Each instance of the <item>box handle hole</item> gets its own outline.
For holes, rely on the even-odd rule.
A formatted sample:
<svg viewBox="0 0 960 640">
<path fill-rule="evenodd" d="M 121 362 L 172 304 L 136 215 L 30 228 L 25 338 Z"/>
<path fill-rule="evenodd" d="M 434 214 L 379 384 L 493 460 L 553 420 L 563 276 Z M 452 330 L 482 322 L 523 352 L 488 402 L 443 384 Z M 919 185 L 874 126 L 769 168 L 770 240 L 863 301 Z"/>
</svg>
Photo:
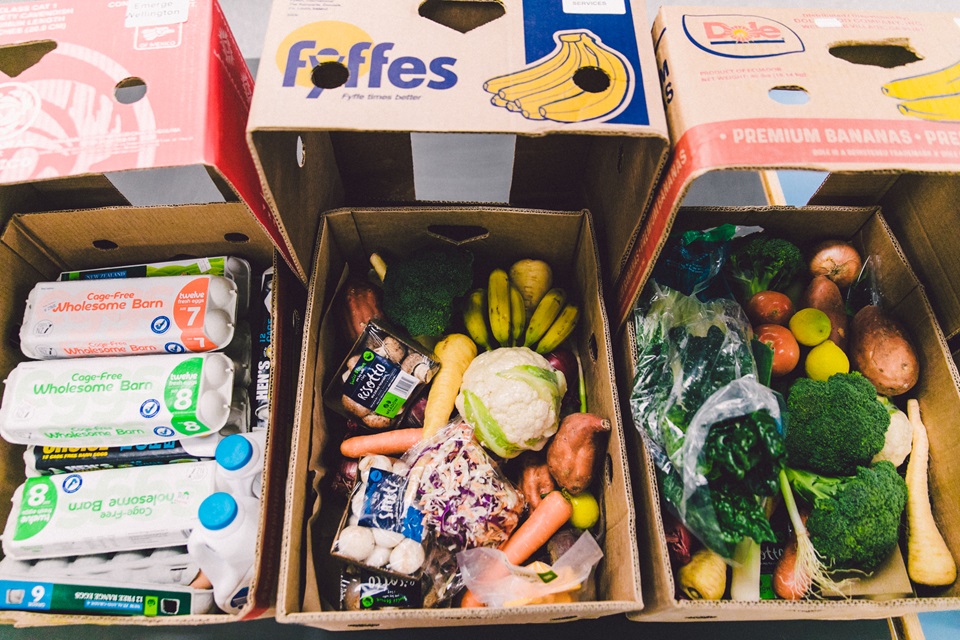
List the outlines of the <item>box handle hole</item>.
<svg viewBox="0 0 960 640">
<path fill-rule="evenodd" d="M 893 68 L 906 65 L 923 59 L 904 41 L 898 42 L 842 42 L 832 45 L 828 50 L 831 55 L 837 58 L 853 64 L 886 68 Z"/>
<path fill-rule="evenodd" d="M 461 33 L 466 33 L 495 20 L 505 15 L 505 8 L 501 0 L 472 0 L 468 1 L 460 0 L 427 0 L 420 5 L 418 12 L 420 16 Z"/>
<path fill-rule="evenodd" d="M 146 83 L 141 78 L 135 77 L 128 77 L 117 83 L 114 89 L 114 95 L 117 101 L 122 104 L 132 104 L 137 102 L 145 96 L 147 91 Z"/>
<path fill-rule="evenodd" d="M 456 245 L 463 244 L 485 238 L 489 236 L 489 231 L 485 228 L 480 226 L 464 225 L 430 225 L 427 230 L 436 237 Z"/>
<path fill-rule="evenodd" d="M 354 623 L 352 624 L 348 624 L 347 627 L 352 628 L 376 628 L 380 627 L 380 623 Z"/>
<path fill-rule="evenodd" d="M 227 242 L 239 244 L 245 243 L 249 241 L 249 237 L 243 233 L 233 232 L 229 232 L 224 235 L 224 238 Z"/>
<path fill-rule="evenodd" d="M 610 87 L 611 81 L 610 77 L 607 72 L 598 67 L 592 66 L 586 66 L 578 69 L 574 74 L 572 79 L 575 85 L 582 90 L 589 93 L 600 93 L 605 91 Z"/>
<path fill-rule="evenodd" d="M 305 146 L 302 137 L 298 135 L 296 142 L 296 159 L 297 163 L 300 168 L 304 167 L 305 163 Z"/>
<path fill-rule="evenodd" d="M 330 89 L 337 88 L 344 85 L 348 81 L 350 73 L 348 68 L 340 62 L 336 61 L 325 61 L 314 67 L 311 73 L 311 80 L 315 87 L 322 89 Z"/>
<path fill-rule="evenodd" d="M 802 105 L 807 103 L 810 99 L 808 92 L 800 86 L 778 86 L 771 88 L 768 92 L 768 96 L 775 102 L 786 105 Z"/>
<path fill-rule="evenodd" d="M 39 62 L 46 55 L 58 47 L 54 40 L 40 40 L 27 43 L 9 45 L 0 47 L 0 71 L 10 77 L 16 77 Z"/>
<path fill-rule="evenodd" d="M 100 239 L 98 240 L 94 240 L 92 244 L 96 248 L 103 251 L 108 251 L 113 250 L 118 248 L 118 244 L 112 241 L 105 239 Z"/>
<path fill-rule="evenodd" d="M 551 622 L 563 622 L 575 620 L 579 619 L 579 616 L 575 615 L 571 615 L 567 616 L 563 616 L 554 618 L 551 618 Z"/>
</svg>

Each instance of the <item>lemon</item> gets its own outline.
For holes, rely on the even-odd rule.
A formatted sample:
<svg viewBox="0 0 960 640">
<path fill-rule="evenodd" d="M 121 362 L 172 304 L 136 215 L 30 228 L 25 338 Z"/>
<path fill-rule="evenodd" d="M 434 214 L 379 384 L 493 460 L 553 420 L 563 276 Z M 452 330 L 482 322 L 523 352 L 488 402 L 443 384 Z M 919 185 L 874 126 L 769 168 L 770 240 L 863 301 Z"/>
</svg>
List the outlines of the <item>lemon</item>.
<svg viewBox="0 0 960 640">
<path fill-rule="evenodd" d="M 829 317 L 823 312 L 814 308 L 805 308 L 796 312 L 789 320 L 789 328 L 799 343 L 806 346 L 814 347 L 824 342 L 829 336 L 832 328 Z"/>
<path fill-rule="evenodd" d="M 600 508 L 596 498 L 588 492 L 584 492 L 578 495 L 571 495 L 567 493 L 566 496 L 572 507 L 572 511 L 570 519 L 570 524 L 578 529 L 584 530 L 589 529 L 595 525 L 599 519 L 600 513 Z"/>
<path fill-rule="evenodd" d="M 838 373 L 850 373 L 850 362 L 843 350 L 830 340 L 826 340 L 811 350 L 805 359 L 805 370 L 808 377 L 815 380 L 825 381 L 831 376 Z"/>
</svg>

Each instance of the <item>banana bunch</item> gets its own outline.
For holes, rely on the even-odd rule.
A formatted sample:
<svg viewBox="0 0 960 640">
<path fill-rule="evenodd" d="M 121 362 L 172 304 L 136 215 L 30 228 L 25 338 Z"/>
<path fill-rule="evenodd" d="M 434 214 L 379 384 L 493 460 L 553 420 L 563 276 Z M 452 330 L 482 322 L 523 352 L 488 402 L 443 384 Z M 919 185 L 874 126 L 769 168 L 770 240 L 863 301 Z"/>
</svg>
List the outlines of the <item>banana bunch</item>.
<svg viewBox="0 0 960 640">
<path fill-rule="evenodd" d="M 499 346 L 525 346 L 543 354 L 550 352 L 564 342 L 573 332 L 579 317 L 579 308 L 575 305 L 566 303 L 566 294 L 562 288 L 551 288 L 552 273 L 548 264 L 538 260 L 520 260 L 512 266 L 509 274 L 503 269 L 495 269 L 489 276 L 487 288 L 476 289 L 468 295 L 463 316 L 465 328 L 473 340 L 483 349 L 490 350 Z"/>
<path fill-rule="evenodd" d="M 960 122 L 960 61 L 951 66 L 929 73 L 892 81 L 882 86 L 882 91 L 885 95 L 903 101 L 898 106 L 899 111 L 905 115 L 931 121 Z"/>
<path fill-rule="evenodd" d="M 599 119 L 612 114 L 628 101 L 631 90 L 631 70 L 619 53 L 601 44 L 598 38 L 587 30 L 553 34 L 559 46 L 550 54 L 519 71 L 490 79 L 484 83 L 484 90 L 493 94 L 492 104 L 520 114 L 525 118 L 533 120 L 549 120 L 568 123 Z"/>
</svg>

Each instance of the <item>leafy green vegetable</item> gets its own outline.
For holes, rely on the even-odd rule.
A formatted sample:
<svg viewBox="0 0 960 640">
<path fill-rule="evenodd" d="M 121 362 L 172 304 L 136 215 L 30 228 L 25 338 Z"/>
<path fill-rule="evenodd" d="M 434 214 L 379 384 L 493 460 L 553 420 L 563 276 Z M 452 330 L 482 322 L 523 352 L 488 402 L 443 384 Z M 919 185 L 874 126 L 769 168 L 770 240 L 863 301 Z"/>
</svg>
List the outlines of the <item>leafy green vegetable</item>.
<svg viewBox="0 0 960 640">
<path fill-rule="evenodd" d="M 827 477 L 804 471 L 787 468 L 786 473 L 791 485 L 798 494 L 814 506 L 806 525 L 815 548 L 833 569 L 856 569 L 869 572 L 880 566 L 889 556 L 898 543 L 901 518 L 907 499 L 907 488 L 893 464 L 887 461 L 881 461 L 869 467 L 858 467 L 853 477 Z"/>
</svg>

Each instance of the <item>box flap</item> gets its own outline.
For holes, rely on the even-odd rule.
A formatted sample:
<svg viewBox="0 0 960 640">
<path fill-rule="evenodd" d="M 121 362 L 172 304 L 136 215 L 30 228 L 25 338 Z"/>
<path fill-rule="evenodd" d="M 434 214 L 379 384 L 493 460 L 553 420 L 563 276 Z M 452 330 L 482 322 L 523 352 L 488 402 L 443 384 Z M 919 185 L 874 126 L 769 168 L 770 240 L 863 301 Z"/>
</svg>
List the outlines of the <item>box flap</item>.
<svg viewBox="0 0 960 640">
<path fill-rule="evenodd" d="M 617 285 L 617 321 L 623 321 L 652 266 L 677 207 L 693 179 L 710 170 L 757 168 L 806 169 L 859 175 L 868 172 L 960 173 L 960 83 L 957 79 L 960 61 L 957 15 L 941 13 L 916 14 L 814 9 L 788 9 L 663 7 L 654 26 L 653 36 L 674 149 L 673 160 L 660 186 L 643 234 L 634 244 Z M 851 188 L 849 204 L 863 204 L 864 186 L 854 177 L 841 182 L 831 181 L 828 188 Z M 871 190 L 878 182 L 890 184 L 890 176 L 871 181 Z"/>
<path fill-rule="evenodd" d="M 590 208 L 598 222 L 606 268 L 616 272 L 628 238 L 645 210 L 667 149 L 666 121 L 656 87 L 653 52 L 646 34 L 646 18 L 640 1 L 617 0 L 429 1 L 370 0 L 360 9 L 349 3 L 333 5 L 280 0 L 274 3 L 248 126 L 248 140 L 300 274 L 310 262 L 313 234 L 300 232 L 316 227 L 319 213 L 338 206 L 391 206 L 411 202 L 481 202 L 530 207 Z M 302 184 L 309 192 L 290 192 L 293 183 Z"/>
</svg>

